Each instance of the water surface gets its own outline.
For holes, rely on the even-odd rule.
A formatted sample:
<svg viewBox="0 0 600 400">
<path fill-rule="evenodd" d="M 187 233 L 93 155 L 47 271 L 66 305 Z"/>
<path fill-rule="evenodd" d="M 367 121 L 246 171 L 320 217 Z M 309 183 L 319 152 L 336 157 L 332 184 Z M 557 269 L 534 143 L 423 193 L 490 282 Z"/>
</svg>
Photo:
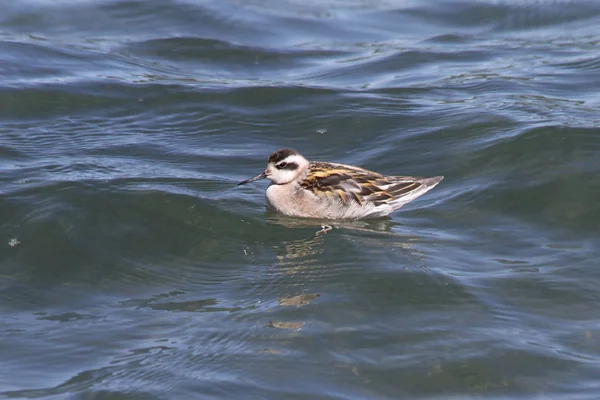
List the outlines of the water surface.
<svg viewBox="0 0 600 400">
<path fill-rule="evenodd" d="M 505 399 L 598 399 L 600 391 L 599 242 L 600 206 L 600 96 L 600 3 L 592 1 L 409 1 L 393 0 L 69 1 L 28 0 L 3 4 L 0 19 L 0 397 L 58 399 L 183 399 L 198 398 L 317 399 L 468 398 Z M 446 177 L 435 189 L 385 220 L 335 224 L 327 235 L 318 235 L 320 221 L 302 221 L 265 212 L 264 181 L 241 187 L 234 184 L 262 171 L 269 153 L 280 147 L 295 147 L 308 158 L 356 164 L 382 173 Z"/>
</svg>

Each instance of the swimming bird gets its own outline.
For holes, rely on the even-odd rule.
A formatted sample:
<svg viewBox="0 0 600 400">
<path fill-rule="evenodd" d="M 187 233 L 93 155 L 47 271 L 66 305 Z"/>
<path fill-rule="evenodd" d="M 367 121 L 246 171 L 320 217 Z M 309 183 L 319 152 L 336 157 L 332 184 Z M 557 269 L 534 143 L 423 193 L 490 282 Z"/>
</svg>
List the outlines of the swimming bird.
<svg viewBox="0 0 600 400">
<path fill-rule="evenodd" d="M 327 162 L 309 161 L 294 149 L 284 148 L 274 152 L 269 156 L 266 170 L 255 177 L 242 181 L 237 185 L 242 185 L 266 178 L 272 182 L 266 192 L 268 204 L 277 211 L 288 216 L 336 220 L 341 219 L 360 219 L 386 216 L 404 205 L 429 191 L 442 180 L 443 176 L 424 178 L 405 176 L 386 176 L 359 167 L 336 163 Z"/>
</svg>

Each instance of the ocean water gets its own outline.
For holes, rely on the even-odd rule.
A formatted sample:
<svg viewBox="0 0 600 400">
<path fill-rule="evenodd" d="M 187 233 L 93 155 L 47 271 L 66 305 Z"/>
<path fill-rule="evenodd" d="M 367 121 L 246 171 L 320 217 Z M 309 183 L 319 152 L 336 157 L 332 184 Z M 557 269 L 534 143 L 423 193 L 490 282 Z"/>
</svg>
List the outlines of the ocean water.
<svg viewBox="0 0 600 400">
<path fill-rule="evenodd" d="M 26 0 L 0 3 L 0 398 L 90 399 L 599 399 L 600 391 L 600 2 L 548 0 L 417 1 L 413 0 L 144 0 Z M 322 236 L 318 222 L 284 217 L 265 210 L 265 181 L 239 187 L 235 183 L 261 172 L 271 151 L 292 146 L 310 159 L 343 162 L 389 174 L 446 177 L 435 189 L 385 219 L 332 224 L 334 228 Z"/>
</svg>

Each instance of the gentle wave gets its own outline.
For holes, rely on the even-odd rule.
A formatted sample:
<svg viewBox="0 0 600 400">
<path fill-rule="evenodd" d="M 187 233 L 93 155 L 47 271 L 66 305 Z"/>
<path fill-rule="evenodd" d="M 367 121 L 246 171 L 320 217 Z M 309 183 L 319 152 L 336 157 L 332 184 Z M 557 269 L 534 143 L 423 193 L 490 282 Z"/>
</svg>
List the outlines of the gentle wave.
<svg viewBox="0 0 600 400">
<path fill-rule="evenodd" d="M 598 52 L 600 7 L 593 1 L 336 1 L 256 1 L 200 2 L 30 0 L 6 4 L 0 17 L 0 304 L 1 397 L 264 398 L 447 398 L 471 396 L 491 398 L 596 398 L 598 389 L 597 318 L 598 197 Z M 295 147 L 309 158 L 360 165 L 387 174 L 446 176 L 436 189 L 384 220 L 355 222 L 303 221 L 266 212 L 263 182 L 240 187 L 235 184 L 264 170 L 269 153 L 280 147 Z M 324 236 L 322 223 L 332 224 Z"/>
</svg>

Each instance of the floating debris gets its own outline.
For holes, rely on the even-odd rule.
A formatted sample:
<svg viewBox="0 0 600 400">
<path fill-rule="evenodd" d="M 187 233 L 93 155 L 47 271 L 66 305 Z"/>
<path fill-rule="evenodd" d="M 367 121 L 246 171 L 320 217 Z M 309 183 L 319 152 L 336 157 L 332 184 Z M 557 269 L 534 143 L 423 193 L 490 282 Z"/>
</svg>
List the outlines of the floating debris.
<svg viewBox="0 0 600 400">
<path fill-rule="evenodd" d="M 316 232 L 315 236 L 323 235 L 332 230 L 333 229 L 332 226 L 328 225 L 321 225 L 321 230 Z"/>
<path fill-rule="evenodd" d="M 21 243 L 17 238 L 13 238 L 8 241 L 8 245 L 11 247 L 15 247 Z"/>
</svg>

